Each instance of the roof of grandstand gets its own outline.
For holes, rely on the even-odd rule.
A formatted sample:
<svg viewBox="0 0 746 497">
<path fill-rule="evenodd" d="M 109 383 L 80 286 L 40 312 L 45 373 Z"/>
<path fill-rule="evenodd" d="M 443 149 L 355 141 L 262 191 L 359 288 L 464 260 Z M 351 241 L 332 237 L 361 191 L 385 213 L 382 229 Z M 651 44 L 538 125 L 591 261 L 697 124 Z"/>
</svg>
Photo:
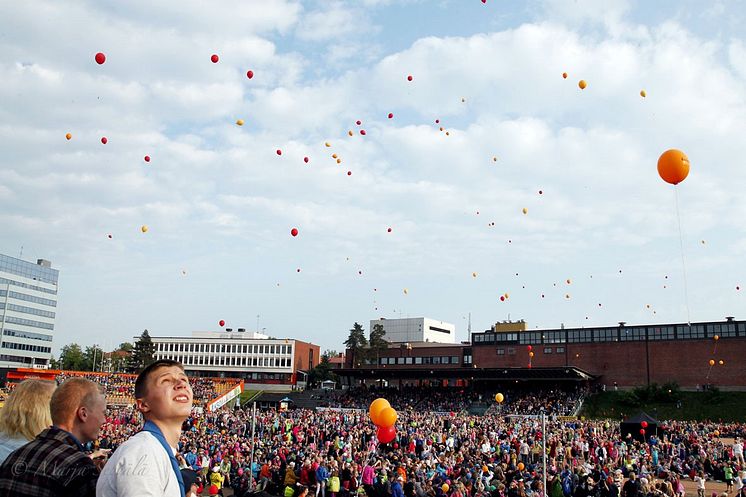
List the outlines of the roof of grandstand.
<svg viewBox="0 0 746 497">
<path fill-rule="evenodd" d="M 334 371 L 337 375 L 361 378 L 420 378 L 427 372 L 442 378 L 462 378 L 466 377 L 483 380 L 510 381 L 521 380 L 540 381 L 548 380 L 557 381 L 583 381 L 592 380 L 596 377 L 583 370 L 573 366 L 568 367 L 528 368 L 475 368 L 471 369 L 465 368 L 389 368 L 382 367 L 376 368 L 345 368 Z"/>
</svg>

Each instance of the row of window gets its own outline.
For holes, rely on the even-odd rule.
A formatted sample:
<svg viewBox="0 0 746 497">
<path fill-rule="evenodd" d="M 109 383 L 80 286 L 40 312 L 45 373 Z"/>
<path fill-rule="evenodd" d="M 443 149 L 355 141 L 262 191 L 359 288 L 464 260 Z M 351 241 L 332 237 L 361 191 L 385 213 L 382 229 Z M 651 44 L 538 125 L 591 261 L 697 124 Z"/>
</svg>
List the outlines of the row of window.
<svg viewBox="0 0 746 497">
<path fill-rule="evenodd" d="M 600 342 L 613 342 L 642 341 L 646 340 L 654 341 L 684 339 L 696 339 L 711 338 L 717 335 L 725 338 L 742 336 L 746 338 L 746 323 L 715 323 L 711 324 L 678 325 L 639 327 L 573 329 L 552 331 L 530 331 L 519 333 L 499 333 L 489 332 L 472 334 L 474 344 L 487 343 L 506 343 L 517 342 L 522 345 Z"/>
<path fill-rule="evenodd" d="M 57 284 L 58 276 L 58 270 L 31 263 L 5 255 L 0 255 L 0 271 L 4 271 L 15 275 L 49 283 Z"/>
<path fill-rule="evenodd" d="M 9 297 L 17 300 L 21 300 L 54 307 L 56 307 L 56 301 L 39 297 L 37 297 L 13 291 L 0 290 L 0 298 L 4 298 L 9 292 Z"/>
<path fill-rule="evenodd" d="M 38 333 L 21 331 L 9 329 L 3 329 L 3 335 L 8 336 L 12 336 L 20 338 L 25 338 L 30 339 L 47 341 L 51 342 L 53 340 L 52 336 L 44 334 Z"/>
<path fill-rule="evenodd" d="M 283 357 L 253 357 L 243 356 L 191 355 L 163 352 L 157 352 L 155 356 L 159 359 L 172 359 L 178 361 L 185 366 L 225 366 L 248 367 L 283 368 L 288 368 L 292 366 L 292 362 L 291 358 Z"/>
<path fill-rule="evenodd" d="M 379 358 L 378 363 L 380 365 L 398 365 L 413 364 L 420 365 L 443 364 L 459 364 L 459 356 L 429 356 L 427 357 L 383 357 Z"/>
<path fill-rule="evenodd" d="M 55 319 L 55 312 L 47 311 L 20 305 L 8 303 L 7 305 L 4 303 L 0 303 L 0 309 L 4 309 L 7 307 L 8 310 L 37 316 L 50 318 Z"/>
<path fill-rule="evenodd" d="M 496 355 L 506 355 L 506 351 L 508 355 L 515 355 L 517 350 L 513 347 L 506 348 L 497 348 Z M 544 354 L 561 353 L 565 353 L 565 346 L 560 346 L 562 347 L 557 347 L 553 349 L 552 347 L 545 347 L 543 350 Z"/>
<path fill-rule="evenodd" d="M 185 352 L 218 353 L 251 354 L 288 355 L 292 354 L 292 345 L 245 344 L 198 343 L 170 342 L 159 342 L 155 344 L 157 352 Z"/>
<path fill-rule="evenodd" d="M 0 277 L 0 284 L 5 285 L 11 285 L 29 289 L 55 295 L 57 294 L 57 289 L 50 289 L 21 282 Z"/>
<path fill-rule="evenodd" d="M 0 354 L 0 361 L 7 362 L 21 363 L 28 364 L 33 364 L 34 360 L 34 357 L 28 357 L 18 356 L 14 355 Z M 37 359 L 36 364 L 46 364 L 46 360 L 41 361 Z"/>
<path fill-rule="evenodd" d="M 40 346 L 36 345 L 25 344 L 10 342 L 2 342 L 2 348 L 10 349 L 27 351 L 45 353 L 51 353 L 51 347 Z"/>
<path fill-rule="evenodd" d="M 22 318 L 18 318 L 13 316 L 5 316 L 5 324 L 17 324 L 22 325 L 44 329 L 53 330 L 54 326 L 53 324 L 36 321 Z"/>
</svg>

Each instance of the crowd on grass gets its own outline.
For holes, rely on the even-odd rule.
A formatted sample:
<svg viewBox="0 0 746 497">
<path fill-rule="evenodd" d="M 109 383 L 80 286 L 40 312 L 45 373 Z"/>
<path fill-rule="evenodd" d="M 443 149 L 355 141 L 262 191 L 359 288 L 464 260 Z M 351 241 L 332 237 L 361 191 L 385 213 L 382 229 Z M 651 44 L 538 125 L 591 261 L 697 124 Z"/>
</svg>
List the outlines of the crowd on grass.
<svg viewBox="0 0 746 497">
<path fill-rule="evenodd" d="M 622 434 L 618 420 L 582 420 L 572 416 L 582 399 L 584 390 L 504 390 L 504 401 L 498 405 L 487 393 L 460 388 L 398 389 L 361 389 L 325 396 L 326 409 L 258 410 L 255 419 L 251 410 L 225 407 L 214 413 L 196 405 L 183 423 L 178 445 L 177 464 L 198 474 L 199 495 L 231 494 L 241 496 L 256 492 L 286 497 L 362 497 L 685 497 L 684 481 L 695 483 L 699 497 L 712 497 L 707 491 L 713 479 L 728 484 L 725 497 L 746 497 L 743 441 L 746 425 L 739 423 L 662 422 L 647 434 Z M 84 449 L 95 454 L 107 449 L 114 452 L 142 429 L 143 417 L 133 406 L 110 407 L 97 438 L 85 442 Z M 387 399 L 398 412 L 395 440 L 380 444 L 366 408 L 379 395 Z M 97 375 L 92 379 L 115 389 L 123 387 L 124 381 Z M 493 405 L 482 414 L 471 414 L 468 408 L 481 404 Z M 196 385 L 209 391 L 210 386 L 200 380 Z M 543 421 L 537 415 L 540 411 L 548 414 Z M 546 492 L 543 484 L 546 466 Z"/>
</svg>

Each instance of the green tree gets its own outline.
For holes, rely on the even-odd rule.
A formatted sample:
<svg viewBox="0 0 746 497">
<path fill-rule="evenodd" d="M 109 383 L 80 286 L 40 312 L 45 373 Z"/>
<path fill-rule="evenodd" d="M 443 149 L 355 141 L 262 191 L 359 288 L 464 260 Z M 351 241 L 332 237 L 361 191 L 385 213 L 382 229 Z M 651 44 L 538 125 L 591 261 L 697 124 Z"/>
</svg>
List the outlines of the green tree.
<svg viewBox="0 0 746 497">
<path fill-rule="evenodd" d="M 309 378 L 308 380 L 309 386 L 318 386 L 323 381 L 327 380 L 338 381 L 338 377 L 331 369 L 330 358 L 331 356 L 325 352 L 321 357 L 318 365 L 309 372 Z"/>
<path fill-rule="evenodd" d="M 85 356 L 80 346 L 76 343 L 72 343 L 64 346 L 62 349 L 60 355 L 59 365 L 61 369 L 67 370 L 84 371 L 86 365 Z"/>
<path fill-rule="evenodd" d="M 95 345 L 86 347 L 84 354 L 84 371 L 100 371 L 102 365 L 104 352 L 99 346 L 94 344 Z"/>
<path fill-rule="evenodd" d="M 368 343 L 363 327 L 359 323 L 355 322 L 346 341 L 344 343 L 350 352 L 353 367 L 359 367 L 365 358 L 365 354 Z"/>
<path fill-rule="evenodd" d="M 374 325 L 371 331 L 370 331 L 369 348 L 370 357 L 378 359 L 382 353 L 388 349 L 388 343 L 385 338 L 385 331 L 383 326 L 379 323 Z"/>
<path fill-rule="evenodd" d="M 155 347 L 147 329 L 145 329 L 136 342 L 132 351 L 128 365 L 128 369 L 132 372 L 136 372 L 154 362 Z"/>
</svg>

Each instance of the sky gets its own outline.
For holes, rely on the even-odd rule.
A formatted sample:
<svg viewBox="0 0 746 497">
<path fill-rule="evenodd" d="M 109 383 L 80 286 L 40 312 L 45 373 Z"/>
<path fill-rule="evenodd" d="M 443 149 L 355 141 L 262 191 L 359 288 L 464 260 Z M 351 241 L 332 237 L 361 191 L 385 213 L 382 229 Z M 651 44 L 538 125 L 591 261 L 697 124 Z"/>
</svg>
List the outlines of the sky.
<svg viewBox="0 0 746 497">
<path fill-rule="evenodd" d="M 466 340 L 469 315 L 473 330 L 485 330 L 497 321 L 525 319 L 531 328 L 684 322 L 746 317 L 746 139 L 746 2 L 543 0 L 415 0 L 67 1 L 0 2 L 0 252 L 29 260 L 48 259 L 61 271 L 54 351 L 71 342 L 110 349 L 148 329 L 153 336 L 187 336 L 193 331 L 220 331 L 219 323 L 307 341 L 338 351 L 355 321 L 368 328 L 369 319 L 425 316 L 456 324 L 458 340 Z M 658 156 L 672 147 L 686 153 L 692 166 L 688 178 L 676 186 L 665 183 L 657 174 Z M 104 65 L 94 61 L 97 52 L 107 55 Z"/>
</svg>

